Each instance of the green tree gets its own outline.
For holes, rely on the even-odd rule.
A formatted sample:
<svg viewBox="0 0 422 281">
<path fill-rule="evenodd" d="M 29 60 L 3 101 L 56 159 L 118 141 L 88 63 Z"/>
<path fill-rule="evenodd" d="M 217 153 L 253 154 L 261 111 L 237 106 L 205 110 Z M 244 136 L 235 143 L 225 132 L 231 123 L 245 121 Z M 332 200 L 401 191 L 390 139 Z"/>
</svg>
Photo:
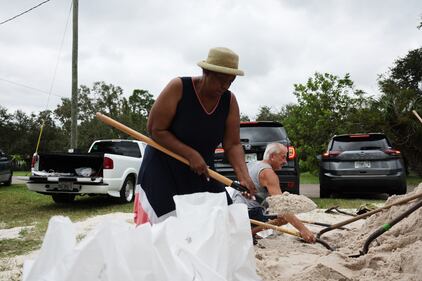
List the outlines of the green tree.
<svg viewBox="0 0 422 281">
<path fill-rule="evenodd" d="M 149 92 L 145 90 L 135 89 L 132 94 L 128 99 L 123 98 L 122 103 L 122 115 L 119 121 L 131 128 L 143 134 L 147 134 L 147 122 L 150 111 L 154 102 L 153 96 Z"/>
<path fill-rule="evenodd" d="M 408 52 L 406 56 L 396 60 L 393 67 L 386 73 L 380 76 L 378 81 L 382 94 L 377 102 L 377 105 L 382 115 L 385 130 L 388 134 L 395 146 L 399 148 L 407 161 L 409 166 L 419 174 L 422 175 L 422 135 L 422 126 L 412 113 L 412 109 L 420 113 L 422 112 L 422 47 Z"/>
<path fill-rule="evenodd" d="M 78 148 L 82 151 L 87 151 L 93 140 L 104 138 L 128 138 L 129 136 L 109 126 L 104 124 L 95 117 L 96 112 L 100 112 L 120 122 L 133 129 L 145 134 L 148 115 L 154 102 L 153 96 L 146 90 L 135 89 L 129 98 L 124 97 L 122 88 L 114 85 L 103 82 L 95 82 L 91 88 L 81 84 L 78 93 L 79 93 L 78 106 L 79 110 L 78 119 Z M 70 99 L 62 99 L 62 104 L 58 106 L 54 112 L 62 125 L 67 136 L 70 136 Z M 66 137 L 67 142 L 67 146 L 69 146 L 70 137 Z"/>
<path fill-rule="evenodd" d="M 248 115 L 243 113 L 241 113 L 240 116 L 240 121 L 243 122 L 247 122 L 251 121 Z"/>
<path fill-rule="evenodd" d="M 273 112 L 275 111 L 271 108 L 267 106 L 261 106 L 258 111 L 258 113 L 256 119 L 258 121 L 272 121 L 281 122 L 281 116 L 279 112 Z"/>
<path fill-rule="evenodd" d="M 370 108 L 372 99 L 365 96 L 364 92 L 355 88 L 349 74 L 346 74 L 343 78 L 330 74 L 315 73 L 313 77 L 309 78 L 306 84 L 294 84 L 294 92 L 299 104 L 286 106 L 280 116 L 284 119 L 283 123 L 285 126 L 294 145 L 310 157 L 300 164 L 303 170 L 317 171 L 318 167 L 318 159 L 314 156 L 318 155 L 325 150 L 329 139 L 336 134 L 361 132 L 366 130 L 368 118 L 373 119 L 372 112 L 367 108 Z"/>
</svg>

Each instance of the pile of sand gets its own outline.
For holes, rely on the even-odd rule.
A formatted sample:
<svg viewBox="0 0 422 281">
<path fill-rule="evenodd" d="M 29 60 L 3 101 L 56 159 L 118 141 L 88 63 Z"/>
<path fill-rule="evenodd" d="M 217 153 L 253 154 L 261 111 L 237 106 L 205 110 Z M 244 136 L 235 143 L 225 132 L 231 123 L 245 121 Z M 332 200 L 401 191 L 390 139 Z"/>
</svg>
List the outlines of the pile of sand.
<svg viewBox="0 0 422 281">
<path fill-rule="evenodd" d="M 302 195 L 292 194 L 288 192 L 284 192 L 283 194 L 279 195 L 270 196 L 266 199 L 269 205 L 268 209 L 269 213 L 274 214 L 281 214 L 292 213 L 297 214 L 311 211 L 317 208 L 317 206 L 312 200 L 307 197 Z"/>
<path fill-rule="evenodd" d="M 422 208 L 420 208 L 398 223 L 370 244 L 368 254 L 356 258 L 348 257 L 359 253 L 370 234 L 405 211 L 418 200 L 415 200 L 407 204 L 396 206 L 373 215 L 365 220 L 361 220 L 347 226 L 351 230 L 336 230 L 326 233 L 321 237 L 332 246 L 336 246 L 336 250 L 332 252 L 326 249 L 320 244 L 305 244 L 297 238 L 283 234 L 271 239 L 261 239 L 255 249 L 258 272 L 264 281 L 281 280 L 311 280 L 315 281 L 332 280 L 361 280 L 365 281 L 380 280 L 386 281 L 391 280 L 421 280 L 422 268 L 420 261 L 422 254 Z M 385 204 L 389 204 L 403 198 L 422 193 L 422 183 L 414 191 L 406 195 L 390 197 Z M 351 217 L 344 216 L 337 222 L 346 220 Z M 317 212 L 312 212 L 311 216 L 316 217 Z M 312 230 L 318 232 L 321 228 Z M 299 215 L 303 219 L 307 218 Z"/>
</svg>

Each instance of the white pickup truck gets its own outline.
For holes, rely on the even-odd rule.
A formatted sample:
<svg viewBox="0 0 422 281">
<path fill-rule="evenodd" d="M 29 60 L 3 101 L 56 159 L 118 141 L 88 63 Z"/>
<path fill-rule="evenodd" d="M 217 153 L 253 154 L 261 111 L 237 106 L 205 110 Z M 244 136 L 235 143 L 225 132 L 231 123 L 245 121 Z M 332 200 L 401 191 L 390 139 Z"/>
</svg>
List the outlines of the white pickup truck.
<svg viewBox="0 0 422 281">
<path fill-rule="evenodd" d="M 103 194 L 118 197 L 119 201 L 123 203 L 131 202 L 134 197 L 134 192 L 138 174 L 146 144 L 142 142 L 134 140 L 123 140 L 114 139 L 110 140 L 98 140 L 93 142 L 87 153 L 46 153 L 34 154 L 32 164 L 31 175 L 26 184 L 29 190 L 51 196 L 56 203 L 69 203 L 74 201 L 76 195 L 84 195 Z"/>
</svg>

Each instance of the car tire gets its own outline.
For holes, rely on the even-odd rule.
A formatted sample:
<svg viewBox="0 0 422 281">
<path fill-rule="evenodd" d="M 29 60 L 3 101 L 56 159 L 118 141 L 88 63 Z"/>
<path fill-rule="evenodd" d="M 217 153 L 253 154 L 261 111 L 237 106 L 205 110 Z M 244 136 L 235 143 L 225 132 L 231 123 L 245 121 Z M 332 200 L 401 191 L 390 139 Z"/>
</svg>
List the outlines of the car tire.
<svg viewBox="0 0 422 281">
<path fill-rule="evenodd" d="M 126 178 L 120 191 L 120 195 L 119 199 L 120 203 L 128 203 L 132 202 L 134 198 L 135 186 L 135 180 L 134 176 L 131 176 L 131 175 Z"/>
<path fill-rule="evenodd" d="M 4 183 L 5 186 L 10 186 L 12 182 L 12 174 L 11 172 L 10 178 L 5 182 Z"/>
<path fill-rule="evenodd" d="M 390 192 L 389 194 L 390 196 L 394 194 L 398 195 L 402 195 L 407 193 L 407 188 L 406 183 L 402 183 L 404 182 L 400 183 L 400 187 L 393 192 Z"/>
<path fill-rule="evenodd" d="M 51 195 L 54 202 L 58 204 L 64 204 L 71 203 L 73 202 L 75 198 L 75 194 L 54 194 L 52 195 Z"/>
<path fill-rule="evenodd" d="M 320 198 L 330 198 L 331 196 L 331 192 L 326 181 L 322 175 L 321 173 L 319 177 L 320 185 Z"/>
<path fill-rule="evenodd" d="M 331 191 L 325 187 L 326 186 L 320 184 L 320 198 L 330 198 L 331 196 Z"/>
</svg>

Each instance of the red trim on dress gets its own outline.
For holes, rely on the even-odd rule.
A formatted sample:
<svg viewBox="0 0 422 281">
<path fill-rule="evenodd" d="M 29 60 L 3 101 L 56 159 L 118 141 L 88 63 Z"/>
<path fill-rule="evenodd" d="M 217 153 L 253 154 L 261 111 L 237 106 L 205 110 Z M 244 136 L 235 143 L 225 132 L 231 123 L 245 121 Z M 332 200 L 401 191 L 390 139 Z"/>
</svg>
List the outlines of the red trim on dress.
<svg viewBox="0 0 422 281">
<path fill-rule="evenodd" d="M 149 217 L 147 213 L 142 206 L 139 196 L 140 196 L 139 192 L 136 192 L 135 194 L 134 205 L 134 223 L 137 225 L 143 224 L 149 222 Z"/>
<path fill-rule="evenodd" d="M 221 98 L 221 96 L 219 96 L 218 100 L 214 108 L 209 112 L 208 112 L 202 103 L 200 98 L 197 92 L 195 85 L 193 81 L 193 77 L 191 77 L 191 81 L 193 86 L 193 88 L 198 100 L 202 107 L 204 111 L 207 115 L 211 115 L 217 108 L 219 104 L 219 102 Z"/>
</svg>

